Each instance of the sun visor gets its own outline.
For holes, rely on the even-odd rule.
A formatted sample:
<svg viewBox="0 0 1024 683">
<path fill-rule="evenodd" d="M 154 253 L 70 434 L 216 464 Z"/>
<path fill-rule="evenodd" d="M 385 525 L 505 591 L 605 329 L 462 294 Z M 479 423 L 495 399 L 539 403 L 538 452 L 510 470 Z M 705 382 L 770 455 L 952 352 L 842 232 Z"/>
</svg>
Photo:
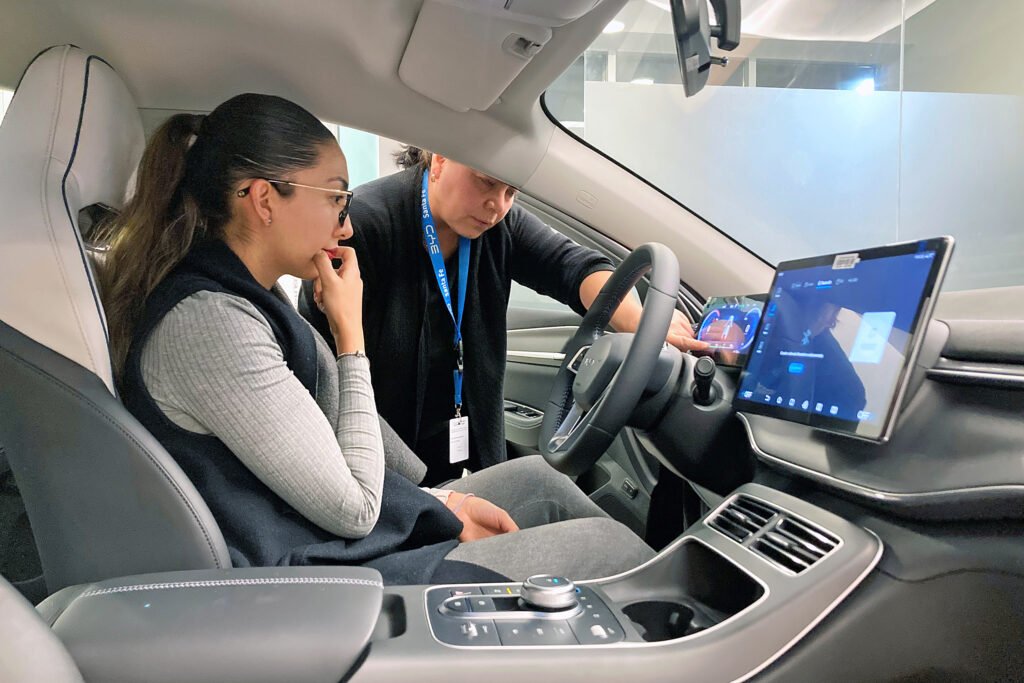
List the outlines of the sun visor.
<svg viewBox="0 0 1024 683">
<path fill-rule="evenodd" d="M 551 37 L 551 27 L 563 25 L 581 16 L 598 4 L 600 0 L 568 0 L 554 3 L 540 0 L 425 0 L 399 67 L 399 77 L 410 88 L 456 111 L 487 110 Z"/>
</svg>

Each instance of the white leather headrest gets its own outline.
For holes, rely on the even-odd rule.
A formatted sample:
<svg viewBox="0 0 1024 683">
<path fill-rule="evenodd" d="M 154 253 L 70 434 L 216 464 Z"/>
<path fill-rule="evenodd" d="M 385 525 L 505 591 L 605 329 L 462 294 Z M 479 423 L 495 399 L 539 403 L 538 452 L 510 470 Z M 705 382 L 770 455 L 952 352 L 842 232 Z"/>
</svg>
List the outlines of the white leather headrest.
<svg viewBox="0 0 1024 683">
<path fill-rule="evenodd" d="M 41 53 L 27 69 L 16 91 L 0 130 L 0 320 L 97 374 L 113 390 L 106 322 L 78 228 L 78 212 L 96 202 L 119 208 L 124 203 L 127 185 L 140 159 L 144 144 L 144 132 L 135 102 L 118 75 L 106 62 L 73 46 L 58 46 Z"/>
</svg>

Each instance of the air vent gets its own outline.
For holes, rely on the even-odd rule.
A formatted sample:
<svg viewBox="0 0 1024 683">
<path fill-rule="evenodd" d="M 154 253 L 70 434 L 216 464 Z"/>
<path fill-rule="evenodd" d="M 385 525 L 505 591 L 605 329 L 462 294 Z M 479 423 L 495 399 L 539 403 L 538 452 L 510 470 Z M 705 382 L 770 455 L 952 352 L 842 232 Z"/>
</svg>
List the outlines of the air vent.
<svg viewBox="0 0 1024 683">
<path fill-rule="evenodd" d="M 733 539 L 741 543 L 764 528 L 771 519 L 777 514 L 777 510 L 765 504 L 745 496 L 739 496 L 709 521 L 709 525 Z"/>
<path fill-rule="evenodd" d="M 788 513 L 760 501 L 744 496 L 739 496 L 708 521 L 708 525 L 750 549 L 772 563 L 794 574 L 799 574 L 814 565 L 838 546 L 839 538 Z"/>
</svg>

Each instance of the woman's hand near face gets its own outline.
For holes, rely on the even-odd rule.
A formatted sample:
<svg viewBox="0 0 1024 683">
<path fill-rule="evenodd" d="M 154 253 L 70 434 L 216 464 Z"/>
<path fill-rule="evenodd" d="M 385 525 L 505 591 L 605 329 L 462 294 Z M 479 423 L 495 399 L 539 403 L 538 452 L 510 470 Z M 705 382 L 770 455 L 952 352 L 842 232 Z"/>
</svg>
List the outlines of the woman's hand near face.
<svg viewBox="0 0 1024 683">
<path fill-rule="evenodd" d="M 459 542 L 468 542 L 519 530 L 517 525 L 505 510 L 484 499 L 459 493 L 453 492 L 449 497 L 447 505 L 463 523 L 464 527 L 459 537 Z"/>
<path fill-rule="evenodd" d="M 356 252 L 350 247 L 339 247 L 335 257 L 342 260 L 342 265 L 336 270 L 332 267 L 331 260 L 327 253 L 322 251 L 315 256 L 314 261 L 318 271 L 318 276 L 314 283 L 314 300 L 326 316 L 335 340 L 336 349 L 338 354 L 365 350 L 362 320 L 363 285 L 360 275 Z"/>
</svg>

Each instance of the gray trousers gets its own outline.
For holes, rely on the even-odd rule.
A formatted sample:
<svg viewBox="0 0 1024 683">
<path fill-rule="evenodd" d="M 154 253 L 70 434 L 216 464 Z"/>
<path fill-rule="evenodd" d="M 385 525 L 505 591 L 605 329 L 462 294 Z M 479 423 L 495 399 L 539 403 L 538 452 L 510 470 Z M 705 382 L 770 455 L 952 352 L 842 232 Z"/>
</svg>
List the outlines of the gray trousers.
<svg viewBox="0 0 1024 683">
<path fill-rule="evenodd" d="M 445 488 L 464 493 L 472 493 L 505 509 L 520 527 L 521 531 L 460 544 L 446 558 L 474 563 L 520 581 L 534 574 L 556 574 L 576 580 L 601 578 L 628 570 L 652 558 L 655 552 L 624 525 L 612 519 L 577 487 L 574 482 L 548 465 L 539 454 L 508 461 L 446 484 Z"/>
</svg>

